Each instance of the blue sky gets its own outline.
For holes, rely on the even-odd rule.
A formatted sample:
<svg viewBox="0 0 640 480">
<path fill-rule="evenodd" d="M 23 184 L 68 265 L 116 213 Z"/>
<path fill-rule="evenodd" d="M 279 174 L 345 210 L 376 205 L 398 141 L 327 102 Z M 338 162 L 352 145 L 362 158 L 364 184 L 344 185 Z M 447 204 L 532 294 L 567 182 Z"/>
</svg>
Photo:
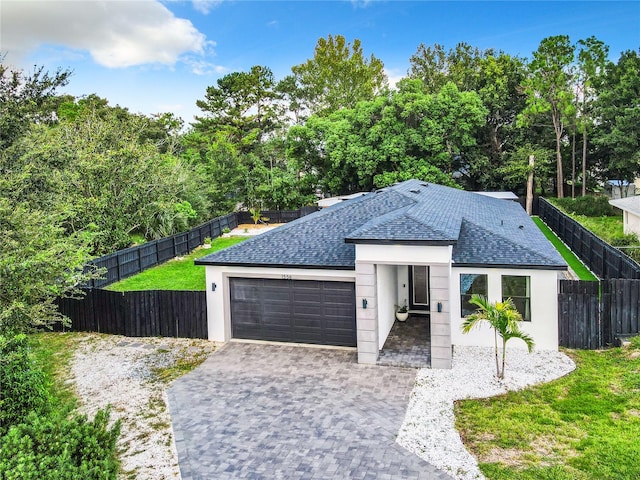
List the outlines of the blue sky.
<svg viewBox="0 0 640 480">
<path fill-rule="evenodd" d="M 119 1 L 0 0 L 0 49 L 7 54 L 6 62 L 29 71 L 35 63 L 54 71 L 57 67 L 72 69 L 74 73 L 66 92 L 75 95 L 95 93 L 134 112 L 148 114 L 171 110 L 188 122 L 199 112 L 194 102 L 204 97 L 206 88 L 226 73 L 250 69 L 254 65 L 264 65 L 272 69 L 278 80 L 291 72 L 289 68 L 312 57 L 317 40 L 330 34 L 360 39 L 366 56 L 372 54 L 381 59 L 392 82 L 406 74 L 411 56 L 421 44 L 442 43 L 447 49 L 462 41 L 481 48 L 494 48 L 528 58 L 543 38 L 551 35 L 568 34 L 573 41 L 593 35 L 610 45 L 610 57 L 615 60 L 621 51 L 640 48 L 640 1 L 626 2 L 563 2 L 477 1 L 473 2 L 347 1 L 253 1 L 235 0 L 157 1 L 153 0 Z"/>
</svg>

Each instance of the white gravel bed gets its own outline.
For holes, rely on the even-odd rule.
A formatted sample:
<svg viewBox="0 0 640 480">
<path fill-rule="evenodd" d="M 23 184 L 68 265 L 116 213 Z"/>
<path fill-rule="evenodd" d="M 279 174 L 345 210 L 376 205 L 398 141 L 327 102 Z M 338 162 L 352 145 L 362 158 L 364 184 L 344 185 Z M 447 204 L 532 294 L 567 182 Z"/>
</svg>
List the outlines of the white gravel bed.
<svg viewBox="0 0 640 480">
<path fill-rule="evenodd" d="M 529 354 L 524 350 L 508 346 L 504 381 L 499 381 L 496 376 L 494 349 L 481 347 L 455 347 L 452 370 L 422 369 L 418 371 L 405 418 L 397 439 L 400 445 L 459 480 L 471 480 L 484 479 L 476 460 L 465 448 L 455 427 L 454 400 L 490 397 L 536 384 L 547 382 L 565 375 L 575 369 L 575 363 L 561 352 L 540 350 Z"/>
<path fill-rule="evenodd" d="M 188 359 L 201 355 L 206 355 L 214 350 L 214 344 L 204 340 L 165 338 L 131 338 L 119 336 L 88 334 L 79 339 L 79 344 L 74 356 L 71 370 L 75 387 L 81 402 L 81 412 L 92 418 L 97 410 L 111 404 L 111 420 L 122 419 L 121 434 L 117 444 L 120 459 L 122 463 L 119 479 L 156 480 L 180 479 L 180 474 L 171 421 L 167 407 L 166 384 L 158 380 L 155 374 L 156 369 L 172 366 L 180 359 Z"/>
</svg>

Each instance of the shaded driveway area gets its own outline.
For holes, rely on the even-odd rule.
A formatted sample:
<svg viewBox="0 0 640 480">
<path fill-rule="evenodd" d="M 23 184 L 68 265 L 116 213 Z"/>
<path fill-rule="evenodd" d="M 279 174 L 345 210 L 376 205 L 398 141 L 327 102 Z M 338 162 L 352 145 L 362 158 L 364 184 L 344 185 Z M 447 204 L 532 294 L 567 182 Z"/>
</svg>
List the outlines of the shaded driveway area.
<svg viewBox="0 0 640 480">
<path fill-rule="evenodd" d="M 394 439 L 402 423 L 416 373 L 415 369 L 357 365 L 354 351 L 238 343 L 230 343 L 207 359 L 200 367 L 175 381 L 167 393 L 183 480 L 226 479 L 450 479 L 448 475 L 397 445 Z"/>
</svg>

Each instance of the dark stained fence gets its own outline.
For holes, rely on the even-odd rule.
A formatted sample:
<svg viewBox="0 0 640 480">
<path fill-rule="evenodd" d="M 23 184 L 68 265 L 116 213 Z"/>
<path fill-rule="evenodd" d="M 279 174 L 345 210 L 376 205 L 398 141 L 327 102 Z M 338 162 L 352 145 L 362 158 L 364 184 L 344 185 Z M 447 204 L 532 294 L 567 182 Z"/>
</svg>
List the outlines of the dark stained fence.
<svg viewBox="0 0 640 480">
<path fill-rule="evenodd" d="M 539 216 L 595 274 L 604 279 L 640 279 L 640 265 L 622 252 L 608 244 L 544 199 L 539 198 Z"/>
<path fill-rule="evenodd" d="M 596 349 L 602 347 L 602 332 L 600 314 L 599 291 L 599 282 L 559 280 L 558 307 L 558 322 L 559 344 L 563 347 L 585 349 Z"/>
<path fill-rule="evenodd" d="M 71 330 L 103 333 L 136 337 L 160 336 L 164 337 L 207 338 L 206 291 L 142 291 L 116 292 L 99 289 L 86 290 L 86 297 L 79 299 L 58 299 L 59 311 L 71 319 Z"/>
<path fill-rule="evenodd" d="M 638 334 L 640 331 L 640 280 L 629 280 L 613 279 L 602 282 L 602 309 L 603 339 L 605 344 L 615 344 L 616 338 Z"/>
<path fill-rule="evenodd" d="M 92 281 L 89 287 L 101 288 L 165 262 L 177 256 L 187 254 L 203 243 L 206 238 L 215 238 L 220 236 L 226 228 L 233 229 L 238 225 L 237 214 L 233 213 L 225 216 L 215 218 L 191 230 L 158 240 L 151 241 L 139 246 L 127 248 L 93 260 L 91 264 L 98 268 L 105 268 L 104 278 Z"/>
<path fill-rule="evenodd" d="M 307 206 L 297 210 L 265 210 L 261 211 L 261 217 L 267 219 L 265 222 L 273 224 L 274 223 L 287 223 L 315 212 L 319 209 L 317 206 Z M 249 211 L 239 211 L 237 215 L 238 224 L 255 223 Z"/>
<path fill-rule="evenodd" d="M 222 235 L 225 229 L 232 230 L 242 223 L 254 223 L 249 212 L 237 212 L 215 218 L 189 231 L 161 239 L 148 242 L 142 245 L 128 248 L 93 260 L 91 264 L 96 267 L 105 269 L 104 278 L 92 281 L 87 287 L 94 288 L 101 288 L 160 264 L 178 256 L 187 254 L 203 243 L 206 238 L 216 238 Z M 296 210 L 287 210 L 279 211 L 273 210 L 263 211 L 261 216 L 269 218 L 269 223 L 286 223 L 319 210 L 316 206 L 309 206 Z"/>
<path fill-rule="evenodd" d="M 596 282 L 561 280 L 559 284 L 558 311 L 559 345 L 570 348 L 595 349 L 613 345 L 621 338 L 640 334 L 640 280 L 632 279 L 609 279 Z"/>
</svg>

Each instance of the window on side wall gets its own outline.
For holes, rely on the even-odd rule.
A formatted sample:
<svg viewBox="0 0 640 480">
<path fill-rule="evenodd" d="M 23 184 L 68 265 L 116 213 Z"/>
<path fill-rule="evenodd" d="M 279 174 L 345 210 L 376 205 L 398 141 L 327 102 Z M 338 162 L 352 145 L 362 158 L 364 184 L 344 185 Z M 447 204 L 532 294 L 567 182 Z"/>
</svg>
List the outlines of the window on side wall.
<svg viewBox="0 0 640 480">
<path fill-rule="evenodd" d="M 521 314 L 524 321 L 531 321 L 531 309 L 530 276 L 512 276 L 504 275 L 502 278 L 502 298 L 504 302 L 507 298 L 511 298 L 519 313 Z"/>
<path fill-rule="evenodd" d="M 476 306 L 470 303 L 471 297 L 474 294 L 478 294 L 487 296 L 487 274 L 461 274 L 460 279 L 461 316 L 466 316 L 475 312 L 477 308 Z"/>
</svg>

